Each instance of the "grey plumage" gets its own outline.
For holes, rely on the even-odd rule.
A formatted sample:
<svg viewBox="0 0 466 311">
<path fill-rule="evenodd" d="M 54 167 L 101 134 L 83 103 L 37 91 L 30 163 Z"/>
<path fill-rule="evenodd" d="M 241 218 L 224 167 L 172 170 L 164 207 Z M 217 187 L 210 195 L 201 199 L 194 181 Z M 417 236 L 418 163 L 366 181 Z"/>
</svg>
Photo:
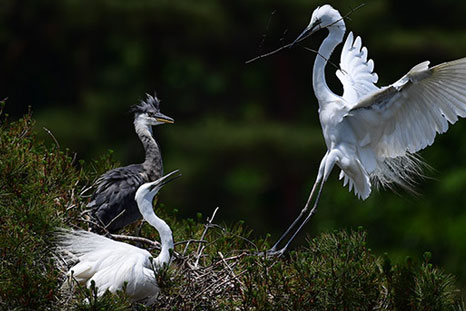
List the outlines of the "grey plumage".
<svg viewBox="0 0 466 311">
<path fill-rule="evenodd" d="M 139 137 L 145 149 L 145 162 L 138 164 L 133 164 L 123 167 L 116 168 L 109 171 L 100 176 L 96 182 L 97 188 L 90 203 L 86 206 L 92 210 L 92 214 L 111 232 L 114 232 L 135 221 L 142 218 L 134 198 L 137 190 L 142 184 L 159 179 L 163 174 L 163 164 L 160 149 L 152 134 L 152 126 L 167 123 L 174 123 L 173 119 L 160 113 L 160 103 L 156 96 L 147 95 L 147 99 L 132 107 L 130 111 L 134 113 L 134 122 L 135 130 Z"/>
</svg>

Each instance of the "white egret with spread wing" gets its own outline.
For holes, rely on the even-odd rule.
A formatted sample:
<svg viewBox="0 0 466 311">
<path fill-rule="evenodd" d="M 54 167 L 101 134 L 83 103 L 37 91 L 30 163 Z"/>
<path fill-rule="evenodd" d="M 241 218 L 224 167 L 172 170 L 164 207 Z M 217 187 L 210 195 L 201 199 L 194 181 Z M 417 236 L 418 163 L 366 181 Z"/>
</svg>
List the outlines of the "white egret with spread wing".
<svg viewBox="0 0 466 311">
<path fill-rule="evenodd" d="M 94 233 L 82 230 L 59 230 L 57 237 L 58 243 L 57 250 L 66 260 L 67 264 L 74 263 L 67 273 L 69 283 L 72 278 L 82 285 L 90 287 L 92 281 L 95 282 L 98 296 L 103 295 L 107 290 L 113 293 L 122 289 L 127 282 L 126 291 L 127 295 L 134 301 L 140 300 L 149 297 L 154 297 L 158 294 L 159 289 L 154 272 L 164 265 L 169 264 L 174 246 L 172 232 L 168 225 L 154 213 L 152 204 L 154 197 L 163 186 L 180 175 L 174 175 L 179 171 L 176 170 L 155 181 L 146 183 L 139 187 L 135 196 L 138 208 L 144 219 L 159 232 L 161 243 L 161 252 L 155 259 L 148 251 L 123 242 L 116 241 Z"/>
<path fill-rule="evenodd" d="M 319 117 L 327 149 L 319 167 L 317 177 L 305 206 L 298 217 L 270 250 L 269 254 L 282 254 L 296 235 L 307 222 L 315 211 L 324 184 L 336 164 L 340 169 L 340 179 L 360 198 L 364 200 L 368 198 L 374 185 L 388 186 L 397 184 L 410 189 L 413 183 L 412 177 L 420 173 L 420 162 L 413 154 L 432 144 L 437 134 L 446 132 L 449 125 L 466 116 L 466 58 L 456 60 L 429 67 L 429 60 L 415 66 L 405 75 L 393 84 L 382 87 L 375 86 L 379 76 L 373 72 L 374 62 L 367 58 L 368 53 L 366 48 L 362 46 L 361 38 L 349 33 L 342 49 L 339 70 L 335 73 L 343 85 L 343 96 L 337 95 L 330 90 L 326 82 L 325 73 L 326 64 L 336 46 L 342 43 L 346 28 L 341 14 L 329 5 L 323 5 L 313 12 L 310 23 L 294 43 L 299 42 L 321 29 L 328 29 L 329 33 L 320 46 L 313 68 L 312 85 L 319 104 Z M 282 249 L 278 250 L 278 246 L 306 214 L 308 214 Z M 312 208 L 307 210 L 318 188 Z"/>
</svg>

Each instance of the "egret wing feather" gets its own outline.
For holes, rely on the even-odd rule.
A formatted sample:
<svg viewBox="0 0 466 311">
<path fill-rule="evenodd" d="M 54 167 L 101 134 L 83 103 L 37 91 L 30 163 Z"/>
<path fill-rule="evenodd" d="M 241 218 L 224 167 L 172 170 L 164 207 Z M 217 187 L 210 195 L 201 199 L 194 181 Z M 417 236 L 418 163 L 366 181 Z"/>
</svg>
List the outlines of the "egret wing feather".
<svg viewBox="0 0 466 311">
<path fill-rule="evenodd" d="M 59 249 L 66 250 L 67 258 L 73 260 L 73 258 L 78 258 L 86 254 L 94 254 L 99 251 L 106 250 L 113 250 L 118 249 L 129 253 L 134 252 L 142 254 L 146 256 L 151 256 L 148 251 L 123 242 L 113 240 L 89 231 L 79 230 L 74 230 L 60 229 L 57 234 L 57 244 Z M 69 257 L 71 253 L 73 256 Z"/>
<path fill-rule="evenodd" d="M 346 116 L 360 142 L 364 142 L 360 147 L 370 148 L 374 153 L 378 162 L 378 169 L 374 172 L 368 172 L 378 175 L 387 182 L 406 177 L 406 170 L 416 170 L 416 162 L 412 154 L 432 144 L 437 134 L 447 131 L 449 123 L 453 124 L 461 117 L 466 117 L 466 57 L 455 61 L 443 63 L 433 67 L 428 66 L 429 62 L 424 62 L 412 68 L 408 73 L 395 83 L 374 92 L 361 99 Z M 387 170 L 391 172 L 392 177 L 386 175 Z"/>
<path fill-rule="evenodd" d="M 353 34 L 351 31 L 347 37 L 342 50 L 340 62 L 340 70 L 337 70 L 336 74 L 343 85 L 344 92 L 342 96 L 348 104 L 357 103 L 359 99 L 366 95 L 378 90 L 378 88 L 375 84 L 378 80 L 377 74 L 373 71 L 374 67 L 374 63 L 372 59 L 368 59 L 368 52 L 366 47 L 362 47 L 362 39 L 358 36 L 355 40 Z"/>
<path fill-rule="evenodd" d="M 88 231 L 78 230 L 69 230 L 63 229 L 58 232 L 58 249 L 65 257 L 68 261 L 68 264 L 74 264 L 68 273 L 69 277 L 73 271 L 73 276 L 80 284 L 89 286 L 93 280 L 98 290 L 98 295 L 102 295 L 107 290 L 113 293 L 122 289 L 127 282 L 126 293 L 135 301 L 151 296 L 157 295 L 159 291 L 155 278 L 154 272 L 150 261 L 151 255 L 148 251 L 123 242 L 115 241 Z"/>
</svg>

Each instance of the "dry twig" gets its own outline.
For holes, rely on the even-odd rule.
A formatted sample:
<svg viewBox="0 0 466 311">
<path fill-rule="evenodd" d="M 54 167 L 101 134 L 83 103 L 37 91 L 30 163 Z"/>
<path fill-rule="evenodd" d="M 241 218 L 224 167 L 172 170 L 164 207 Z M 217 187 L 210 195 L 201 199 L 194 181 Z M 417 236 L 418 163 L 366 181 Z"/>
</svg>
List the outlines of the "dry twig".
<svg viewBox="0 0 466 311">
<path fill-rule="evenodd" d="M 204 240 L 207 231 L 211 225 L 214 218 L 219 208 L 220 207 L 216 207 L 211 217 L 207 219 L 207 223 L 205 226 L 205 228 L 201 236 L 200 240 Z M 194 267 L 197 268 L 198 266 L 199 260 L 203 251 L 205 247 L 205 245 L 201 244 L 199 244 L 196 261 L 195 260 Z"/>
</svg>

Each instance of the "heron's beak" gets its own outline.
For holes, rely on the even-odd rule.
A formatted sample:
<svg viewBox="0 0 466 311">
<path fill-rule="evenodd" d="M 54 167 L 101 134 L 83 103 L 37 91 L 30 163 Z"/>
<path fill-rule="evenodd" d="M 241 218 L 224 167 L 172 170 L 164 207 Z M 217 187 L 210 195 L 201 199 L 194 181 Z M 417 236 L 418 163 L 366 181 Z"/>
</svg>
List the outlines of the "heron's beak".
<svg viewBox="0 0 466 311">
<path fill-rule="evenodd" d="M 174 119 L 163 114 L 159 112 L 155 117 L 155 118 L 158 122 L 169 123 L 174 123 Z"/>
<path fill-rule="evenodd" d="M 181 173 L 180 174 L 178 169 L 167 174 L 161 178 L 157 180 L 149 187 L 150 191 L 151 191 L 156 187 L 158 186 L 159 188 L 164 186 L 166 184 L 182 176 Z"/>
<path fill-rule="evenodd" d="M 300 34 L 290 46 L 290 48 L 294 46 L 297 43 L 305 39 L 317 31 L 321 29 L 320 24 L 321 24 L 320 20 L 316 20 L 315 22 L 307 26 L 305 30 Z"/>
</svg>

